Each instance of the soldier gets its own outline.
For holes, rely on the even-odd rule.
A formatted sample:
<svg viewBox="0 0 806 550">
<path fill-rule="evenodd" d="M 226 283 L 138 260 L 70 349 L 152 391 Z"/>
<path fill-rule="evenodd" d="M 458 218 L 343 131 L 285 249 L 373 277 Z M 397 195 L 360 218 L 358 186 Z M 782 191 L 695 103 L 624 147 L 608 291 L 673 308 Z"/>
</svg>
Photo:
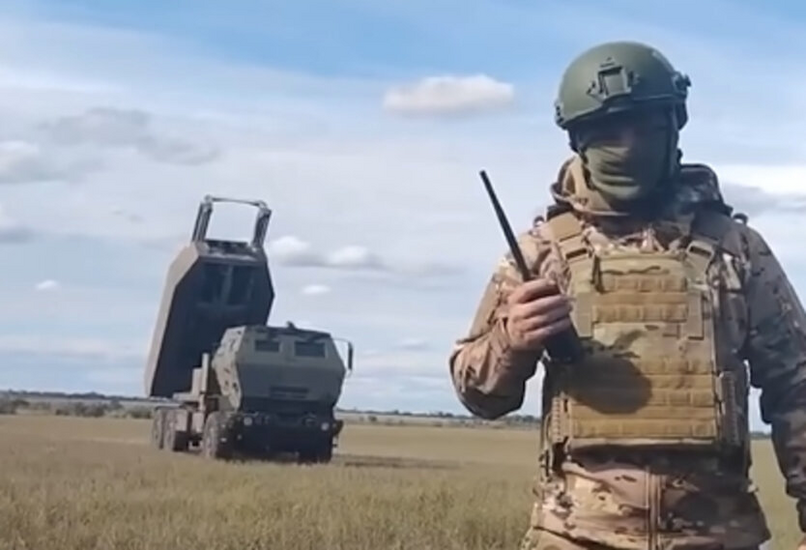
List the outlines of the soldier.
<svg viewBox="0 0 806 550">
<path fill-rule="evenodd" d="M 469 334 L 458 341 L 449 361 L 452 380 L 463 406 L 480 417 L 493 419 L 518 409 L 523 403 L 526 382 L 535 375 L 538 361 L 544 366 L 539 463 L 533 511 L 522 549 L 756 549 L 771 536 L 749 475 L 750 455 L 748 388 L 760 388 L 762 417 L 772 428 L 772 439 L 788 495 L 795 499 L 800 529 L 806 533 L 806 315 L 779 262 L 761 236 L 723 202 L 715 173 L 706 165 L 682 163 L 677 139 L 688 118 L 686 104 L 690 79 L 675 70 L 660 52 L 641 43 L 619 42 L 599 45 L 577 57 L 562 76 L 555 114 L 557 124 L 568 133 L 572 156 L 564 162 L 550 190 L 555 203 L 518 240 L 534 279 L 523 283 L 510 253 L 502 259 L 483 294 Z M 585 353 L 581 359 L 566 362 L 545 352 L 547 338 L 574 325 Z"/>
</svg>

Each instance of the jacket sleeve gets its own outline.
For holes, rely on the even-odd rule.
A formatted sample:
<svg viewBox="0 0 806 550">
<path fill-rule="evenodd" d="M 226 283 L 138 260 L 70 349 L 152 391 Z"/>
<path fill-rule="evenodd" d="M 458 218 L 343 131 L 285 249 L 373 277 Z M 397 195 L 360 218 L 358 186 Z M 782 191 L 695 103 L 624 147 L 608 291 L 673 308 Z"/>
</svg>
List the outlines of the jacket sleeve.
<svg viewBox="0 0 806 550">
<path fill-rule="evenodd" d="M 781 265 L 762 237 L 749 228 L 744 237 L 751 270 L 747 279 L 747 302 L 749 317 L 749 334 L 745 351 L 750 368 L 752 386 L 761 389 L 760 405 L 762 420 L 771 426 L 771 437 L 780 470 L 784 477 L 786 493 L 797 501 L 797 513 L 801 530 L 806 531 L 806 314 Z"/>
<path fill-rule="evenodd" d="M 542 350 L 519 352 L 512 349 L 506 330 L 507 317 L 507 301 L 510 294 L 522 281 L 512 255 L 508 252 L 499 262 L 483 292 L 468 334 L 457 341 L 449 357 L 449 366 L 452 382 L 460 401 L 472 413 L 484 419 L 495 419 L 520 408 L 524 400 L 526 383 L 535 373 Z M 537 232 L 533 230 L 519 236 L 518 240 L 527 264 L 537 274 L 548 251 L 548 245 L 537 238 Z"/>
</svg>

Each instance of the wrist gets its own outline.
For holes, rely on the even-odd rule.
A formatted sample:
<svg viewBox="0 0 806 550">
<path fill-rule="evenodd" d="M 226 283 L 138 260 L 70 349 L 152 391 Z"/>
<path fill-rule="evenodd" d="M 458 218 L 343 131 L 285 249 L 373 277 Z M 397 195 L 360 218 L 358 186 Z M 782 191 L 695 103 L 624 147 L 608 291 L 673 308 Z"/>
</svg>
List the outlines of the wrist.
<svg viewBox="0 0 806 550">
<path fill-rule="evenodd" d="M 513 370 L 520 371 L 525 370 L 519 367 L 525 366 L 527 371 L 531 370 L 539 358 L 543 350 L 530 348 L 523 349 L 516 346 L 515 341 L 508 329 L 508 318 L 505 316 L 498 319 L 493 327 L 493 339 L 496 343 L 497 355 L 500 359 L 499 367 L 505 370 Z"/>
</svg>

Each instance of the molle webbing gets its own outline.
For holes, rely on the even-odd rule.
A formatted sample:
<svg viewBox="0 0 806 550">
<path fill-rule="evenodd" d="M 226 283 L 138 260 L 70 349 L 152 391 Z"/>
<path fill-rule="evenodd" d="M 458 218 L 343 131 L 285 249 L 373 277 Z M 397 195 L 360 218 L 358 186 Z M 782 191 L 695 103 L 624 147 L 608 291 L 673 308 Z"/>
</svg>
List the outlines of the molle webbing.
<svg viewBox="0 0 806 550">
<path fill-rule="evenodd" d="M 650 252 L 605 250 L 595 254 L 583 239 L 581 227 L 571 212 L 548 220 L 570 271 L 569 293 L 575 300 L 572 316 L 588 353 L 581 363 L 551 365 L 546 378 L 546 389 L 552 397 L 549 433 L 552 443 L 574 448 L 603 444 L 694 445 L 719 447 L 743 444 L 735 398 L 746 383 L 739 371 L 718 372 L 714 343 L 713 308 L 705 272 L 719 244 L 710 233 L 706 239 L 698 232 L 687 248 L 675 251 Z"/>
</svg>

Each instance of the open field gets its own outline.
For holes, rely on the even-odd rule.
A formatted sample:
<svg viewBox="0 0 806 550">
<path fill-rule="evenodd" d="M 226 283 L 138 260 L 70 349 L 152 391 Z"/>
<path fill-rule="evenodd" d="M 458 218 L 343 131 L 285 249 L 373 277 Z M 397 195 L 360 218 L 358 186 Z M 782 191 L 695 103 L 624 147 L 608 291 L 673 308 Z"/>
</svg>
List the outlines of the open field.
<svg viewBox="0 0 806 550">
<path fill-rule="evenodd" d="M 207 462 L 196 456 L 159 452 L 148 447 L 149 420 L 86 418 L 42 415 L 0 416 L 0 549 L 41 550 L 239 549 L 468 550 L 516 549 L 528 517 L 536 435 L 525 430 L 399 426 L 347 425 L 333 463 L 325 466 L 300 466 L 289 464 Z M 794 549 L 798 540 L 792 501 L 785 497 L 769 443 L 757 442 L 755 477 L 776 538 L 771 548 Z"/>
</svg>

